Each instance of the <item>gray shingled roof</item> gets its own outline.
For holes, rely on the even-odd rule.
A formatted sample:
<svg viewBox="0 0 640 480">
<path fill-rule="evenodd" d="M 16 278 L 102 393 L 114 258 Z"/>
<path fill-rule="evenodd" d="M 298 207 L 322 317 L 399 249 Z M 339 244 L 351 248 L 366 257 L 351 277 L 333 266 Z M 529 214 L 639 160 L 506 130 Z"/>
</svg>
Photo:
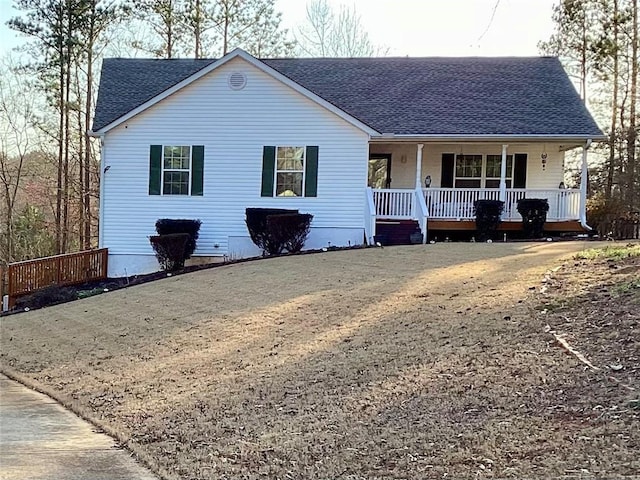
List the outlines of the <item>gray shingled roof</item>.
<svg viewBox="0 0 640 480">
<path fill-rule="evenodd" d="M 600 137 L 602 133 L 582 102 L 557 58 L 547 57 L 437 58 L 296 59 L 268 59 L 263 62 L 381 133 L 416 135 L 541 135 L 589 137 Z M 214 60 L 195 60 L 105 59 L 103 65 L 93 130 L 97 131 L 172 86 L 213 62 Z"/>
</svg>

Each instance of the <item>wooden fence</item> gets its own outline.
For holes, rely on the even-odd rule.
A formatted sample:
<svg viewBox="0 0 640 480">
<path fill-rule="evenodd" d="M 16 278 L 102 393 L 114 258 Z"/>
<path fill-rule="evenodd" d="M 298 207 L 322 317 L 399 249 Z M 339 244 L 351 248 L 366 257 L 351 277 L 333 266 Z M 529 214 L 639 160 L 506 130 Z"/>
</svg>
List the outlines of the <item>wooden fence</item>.
<svg viewBox="0 0 640 480">
<path fill-rule="evenodd" d="M 59 255 L 9 264 L 7 268 L 7 279 L 6 292 L 9 297 L 9 309 L 13 306 L 17 297 L 54 285 L 65 286 L 105 279 L 107 275 L 107 268 L 108 248 Z"/>
<path fill-rule="evenodd" d="M 622 216 L 609 216 L 603 219 L 597 226 L 598 233 L 604 238 L 610 238 L 618 240 L 635 239 L 640 239 L 640 213 L 630 213 Z"/>
</svg>

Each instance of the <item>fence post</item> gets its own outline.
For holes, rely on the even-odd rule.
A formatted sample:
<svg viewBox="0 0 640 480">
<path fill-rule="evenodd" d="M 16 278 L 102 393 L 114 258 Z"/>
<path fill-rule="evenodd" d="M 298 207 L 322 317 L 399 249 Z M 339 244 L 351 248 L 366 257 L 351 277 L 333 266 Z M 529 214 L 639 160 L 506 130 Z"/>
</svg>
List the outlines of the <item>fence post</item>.
<svg viewBox="0 0 640 480">
<path fill-rule="evenodd" d="M 97 252 L 99 256 L 99 266 L 100 272 L 99 270 L 98 276 L 101 278 L 106 278 L 107 276 L 107 257 L 108 259 L 107 250 L 105 249 L 101 249 L 97 251 Z"/>
<path fill-rule="evenodd" d="M 56 270 L 57 268 L 56 275 L 56 284 L 60 286 L 62 278 L 61 274 L 62 266 L 61 256 L 58 256 L 56 260 Z"/>
<path fill-rule="evenodd" d="M 15 303 L 15 299 L 13 295 L 12 296 L 13 288 L 13 284 L 14 282 L 12 276 L 13 270 L 12 265 L 8 265 L 7 270 L 7 293 L 9 298 L 8 299 L 8 308 L 11 309 Z"/>
</svg>

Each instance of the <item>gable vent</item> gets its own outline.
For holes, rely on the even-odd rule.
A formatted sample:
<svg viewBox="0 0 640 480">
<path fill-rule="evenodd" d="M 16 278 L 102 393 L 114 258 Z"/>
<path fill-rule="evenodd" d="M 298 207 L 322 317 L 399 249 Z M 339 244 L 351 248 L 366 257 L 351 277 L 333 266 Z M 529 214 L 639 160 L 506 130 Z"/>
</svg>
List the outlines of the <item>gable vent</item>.
<svg viewBox="0 0 640 480">
<path fill-rule="evenodd" d="M 234 72 L 229 75 L 228 79 L 228 83 L 229 87 L 233 90 L 239 90 L 243 89 L 246 85 L 247 81 L 246 74 L 239 72 Z"/>
</svg>

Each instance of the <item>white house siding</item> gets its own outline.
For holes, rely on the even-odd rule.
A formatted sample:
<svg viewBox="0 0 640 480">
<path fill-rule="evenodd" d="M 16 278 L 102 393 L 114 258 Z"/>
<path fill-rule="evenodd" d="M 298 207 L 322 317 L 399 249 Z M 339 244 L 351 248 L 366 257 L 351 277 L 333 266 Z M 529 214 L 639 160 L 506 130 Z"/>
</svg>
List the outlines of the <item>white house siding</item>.
<svg viewBox="0 0 640 480">
<path fill-rule="evenodd" d="M 312 232 L 306 247 L 313 248 L 331 245 L 361 244 L 363 240 L 365 194 L 369 135 L 241 59 L 234 59 L 106 134 L 104 141 L 104 165 L 109 168 L 104 175 L 103 244 L 110 252 L 110 275 L 117 276 L 156 270 L 157 266 L 147 237 L 154 234 L 154 223 L 159 218 L 196 218 L 203 221 L 195 255 L 204 256 L 245 256 L 253 253 L 244 222 L 245 207 L 290 208 L 313 214 Z M 272 198 L 260 197 L 263 145 L 300 146 L 319 145 L 317 198 Z M 149 148 L 152 144 L 175 145 L 204 145 L 204 196 L 165 196 L 148 194 Z M 246 87 L 238 91 L 231 90 L 226 81 L 231 72 L 244 72 L 247 77 Z"/>
<path fill-rule="evenodd" d="M 559 144 L 549 144 L 532 143 L 528 144 L 509 144 L 507 154 L 528 153 L 526 188 L 535 189 L 554 189 L 558 187 L 564 176 L 564 152 L 559 151 Z M 408 143 L 396 144 L 383 144 L 375 143 L 370 146 L 370 153 L 392 153 L 391 188 L 415 188 L 417 145 Z M 422 168 L 422 180 L 427 175 L 431 175 L 433 187 L 439 187 L 441 183 L 441 165 L 443 153 L 484 154 L 502 154 L 502 144 L 479 144 L 475 145 L 465 144 L 424 144 Z M 547 162 L 545 168 L 542 167 L 541 154 L 547 152 Z"/>
</svg>

